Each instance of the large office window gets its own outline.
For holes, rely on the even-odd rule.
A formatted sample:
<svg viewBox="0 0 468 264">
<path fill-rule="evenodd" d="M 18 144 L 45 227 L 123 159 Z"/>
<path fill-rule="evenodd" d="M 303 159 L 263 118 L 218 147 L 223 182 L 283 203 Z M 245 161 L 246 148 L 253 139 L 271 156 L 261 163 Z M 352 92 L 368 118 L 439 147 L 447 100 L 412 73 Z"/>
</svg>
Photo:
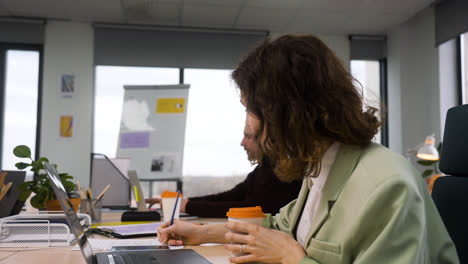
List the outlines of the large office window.
<svg viewBox="0 0 468 264">
<path fill-rule="evenodd" d="M 175 84 L 179 84 L 179 68 L 135 67 L 105 66 L 96 66 L 95 100 L 94 123 L 94 131 L 93 152 L 97 153 L 104 154 L 111 158 L 116 156 L 119 130 L 120 126 L 123 102 L 125 85 L 152 85 Z"/>
<path fill-rule="evenodd" d="M 3 48 L 0 44 L 0 70 L 4 79 L 0 77 L 0 81 L 4 86 L 0 85 L 0 105 L 2 109 L 3 118 L 0 118 L 1 136 L 1 160 L 0 168 L 4 170 L 16 170 L 14 164 L 20 161 L 13 154 L 13 148 L 17 145 L 26 145 L 30 147 L 32 152 L 33 159 L 36 152 L 36 143 L 38 112 L 40 54 L 40 50 L 22 50 L 14 48 Z"/>
<path fill-rule="evenodd" d="M 366 106 L 371 106 L 381 110 L 381 101 L 382 103 L 381 94 L 381 62 L 377 61 L 369 60 L 351 60 L 351 72 L 354 78 L 359 82 L 357 85 L 362 87 L 363 91 L 362 90 L 364 101 Z M 382 133 L 380 129 L 374 138 L 373 141 L 378 143 L 382 143 Z"/>
<path fill-rule="evenodd" d="M 468 104 L 468 33 L 465 33 L 461 35 L 461 46 L 460 44 L 461 50 L 461 74 L 462 78 L 461 85 L 461 100 L 462 104 Z"/>
<path fill-rule="evenodd" d="M 242 139 L 245 119 L 245 110 L 240 101 L 240 97 L 230 78 L 231 70 L 193 69 L 184 69 L 184 83 L 190 84 L 185 141 L 183 168 L 183 176 L 244 176 L 253 169 L 245 152 L 240 145 Z M 95 114 L 94 119 L 94 152 L 104 154 L 110 157 L 115 157 L 121 118 L 124 91 L 123 85 L 144 85 L 175 84 L 179 83 L 179 69 L 173 68 L 154 68 L 103 66 L 96 66 Z"/>
<path fill-rule="evenodd" d="M 183 168 L 183 176 L 244 176 L 252 170 L 246 154 L 240 145 L 242 139 L 245 119 L 245 109 L 240 102 L 240 96 L 230 77 L 231 70 L 193 69 L 184 69 L 184 83 L 190 84 L 188 109 Z"/>
</svg>

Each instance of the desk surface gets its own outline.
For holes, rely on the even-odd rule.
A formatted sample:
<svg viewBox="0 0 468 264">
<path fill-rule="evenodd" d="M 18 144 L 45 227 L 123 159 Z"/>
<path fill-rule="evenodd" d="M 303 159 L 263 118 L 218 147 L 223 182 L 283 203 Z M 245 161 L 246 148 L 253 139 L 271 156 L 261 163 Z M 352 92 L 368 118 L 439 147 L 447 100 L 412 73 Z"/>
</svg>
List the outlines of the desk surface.
<svg viewBox="0 0 468 264">
<path fill-rule="evenodd" d="M 61 263 L 78 264 L 87 264 L 82 256 L 80 251 L 76 250 L 70 250 L 71 247 L 49 248 L 21 248 L 0 248 L 0 264 L 7 264 L 29 263 L 40 264 L 46 264 L 53 263 L 58 259 Z M 189 248 L 194 250 L 214 264 L 226 264 L 230 263 L 228 259 L 230 252 L 225 249 L 221 244 L 216 246 L 185 246 L 185 248 Z M 120 221 L 120 213 L 115 213 L 105 212 L 103 215 L 103 222 L 113 222 Z M 209 222 L 223 222 L 227 220 L 223 219 L 197 219 L 198 221 Z"/>
</svg>

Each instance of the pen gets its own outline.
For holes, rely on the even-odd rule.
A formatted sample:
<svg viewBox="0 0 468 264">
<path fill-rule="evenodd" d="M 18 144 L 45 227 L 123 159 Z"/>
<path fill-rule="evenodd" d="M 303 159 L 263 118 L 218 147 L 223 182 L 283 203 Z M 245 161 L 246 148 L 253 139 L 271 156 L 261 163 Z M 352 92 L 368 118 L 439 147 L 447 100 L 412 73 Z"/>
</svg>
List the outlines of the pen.
<svg viewBox="0 0 468 264">
<path fill-rule="evenodd" d="M 111 185 L 112 184 L 108 184 L 103 190 L 97 197 L 96 200 L 100 200 L 104 194 L 109 188 Z"/>
<path fill-rule="evenodd" d="M 88 186 L 88 190 L 90 198 L 93 199 L 93 198 L 90 186 Z"/>
<path fill-rule="evenodd" d="M 180 193 L 180 190 L 178 190 L 176 199 L 172 214 L 170 222 L 170 227 L 173 223 L 173 219 L 174 220 L 175 213 L 177 206 Z"/>
<path fill-rule="evenodd" d="M 78 180 L 77 179 L 76 183 L 78 191 L 80 195 L 80 198 L 83 199 L 84 199 L 82 191 Z"/>
</svg>

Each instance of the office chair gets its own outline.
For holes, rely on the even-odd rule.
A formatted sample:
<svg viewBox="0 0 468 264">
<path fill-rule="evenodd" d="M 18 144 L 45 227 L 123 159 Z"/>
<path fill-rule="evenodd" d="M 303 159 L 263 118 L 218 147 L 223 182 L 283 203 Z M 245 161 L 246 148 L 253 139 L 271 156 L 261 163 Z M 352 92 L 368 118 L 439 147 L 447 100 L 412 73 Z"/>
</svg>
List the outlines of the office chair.
<svg viewBox="0 0 468 264">
<path fill-rule="evenodd" d="M 435 181 L 432 193 L 432 197 L 448 232 L 454 243 L 461 263 L 468 263 L 468 162 L 468 104 L 451 108 L 447 112 L 445 127 L 439 166 L 441 171 L 448 177 L 440 177 Z"/>
</svg>

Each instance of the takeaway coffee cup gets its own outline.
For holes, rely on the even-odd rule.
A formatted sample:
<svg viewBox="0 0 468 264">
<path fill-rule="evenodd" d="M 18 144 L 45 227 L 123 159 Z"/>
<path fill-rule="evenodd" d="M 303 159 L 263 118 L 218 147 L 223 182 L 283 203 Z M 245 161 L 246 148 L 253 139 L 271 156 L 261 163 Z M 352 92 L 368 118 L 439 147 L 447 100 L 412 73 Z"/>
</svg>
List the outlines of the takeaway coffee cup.
<svg viewBox="0 0 468 264">
<path fill-rule="evenodd" d="M 230 208 L 226 215 L 228 216 L 228 221 L 233 222 L 241 222 L 250 223 L 254 224 L 261 225 L 264 218 L 266 217 L 262 210 L 261 206 L 257 206 L 255 207 L 232 208 Z M 238 256 L 245 255 L 248 253 L 241 253 L 233 252 L 233 256 Z"/>
<path fill-rule="evenodd" d="M 174 207 L 177 197 L 177 192 L 164 191 L 161 195 L 162 204 L 163 220 L 166 221 L 170 221 L 171 219 Z M 177 207 L 174 213 L 174 219 L 178 219 L 179 217 L 180 211 L 180 207 L 182 196 L 182 194 L 180 194 L 178 199 L 180 200 L 177 203 Z"/>
</svg>

